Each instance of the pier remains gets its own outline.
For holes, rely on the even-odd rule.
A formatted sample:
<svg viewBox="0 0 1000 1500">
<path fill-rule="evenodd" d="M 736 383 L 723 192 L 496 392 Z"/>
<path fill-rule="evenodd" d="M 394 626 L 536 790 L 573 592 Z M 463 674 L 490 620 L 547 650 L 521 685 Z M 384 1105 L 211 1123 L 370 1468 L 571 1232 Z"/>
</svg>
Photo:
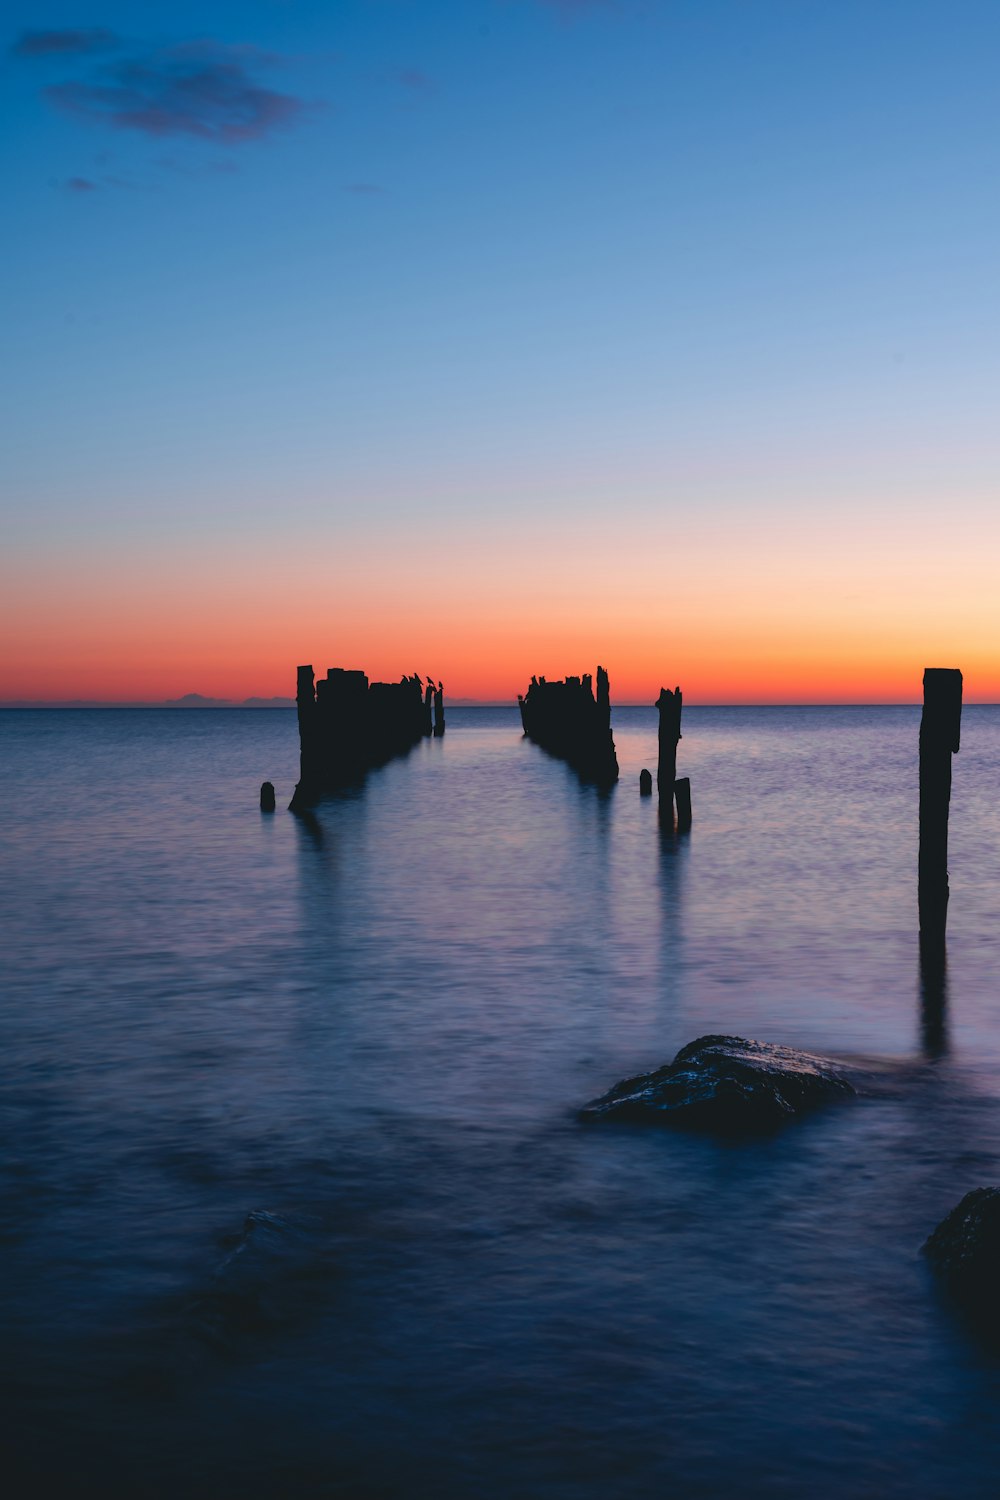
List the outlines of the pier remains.
<svg viewBox="0 0 1000 1500">
<path fill-rule="evenodd" d="M 961 671 L 953 668 L 926 668 L 923 677 L 924 702 L 919 735 L 919 808 L 918 903 L 921 944 L 924 951 L 943 950 L 949 897 L 948 864 L 948 830 L 952 777 L 952 757 L 959 751 L 963 684 Z"/>
<path fill-rule="evenodd" d="M 420 739 L 444 732 L 443 708 L 438 710 L 432 725 L 431 704 L 444 697 L 440 682 L 435 689 L 428 678 L 426 693 L 421 675 L 405 676 L 397 683 L 370 682 L 364 671 L 332 668 L 316 682 L 311 664 L 298 667 L 297 707 L 300 742 L 300 775 L 290 806 L 295 812 L 309 807 L 323 795 L 360 782 L 369 771 L 409 752 Z"/>
<path fill-rule="evenodd" d="M 584 781 L 610 787 L 618 779 L 619 770 L 611 726 L 609 679 L 605 668 L 597 668 L 597 688 L 595 697 L 591 673 L 551 683 L 544 677 L 533 677 L 526 693 L 518 699 L 525 736 L 553 755 L 566 761 Z"/>
<path fill-rule="evenodd" d="M 675 798 L 677 810 L 677 832 L 690 831 L 692 818 L 690 778 L 677 779 L 677 746 L 681 738 L 681 719 L 683 699 L 679 685 L 672 692 L 662 687 L 656 705 L 659 713 L 657 787 L 661 811 L 672 827 Z"/>
</svg>

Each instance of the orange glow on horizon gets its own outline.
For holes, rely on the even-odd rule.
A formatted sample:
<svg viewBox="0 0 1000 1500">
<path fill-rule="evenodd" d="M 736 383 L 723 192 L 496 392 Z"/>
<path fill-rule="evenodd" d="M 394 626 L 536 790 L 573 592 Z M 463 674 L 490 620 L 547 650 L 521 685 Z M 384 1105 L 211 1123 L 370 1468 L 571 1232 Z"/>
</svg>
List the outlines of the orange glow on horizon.
<svg viewBox="0 0 1000 1500">
<path fill-rule="evenodd" d="M 321 539 L 268 550 L 257 535 L 232 534 L 193 553 L 180 540 L 137 555 L 93 543 L 53 557 L 23 557 L 0 586 L 0 700 L 157 701 L 193 693 L 228 699 L 294 695 L 296 665 L 361 667 L 373 679 L 394 680 L 412 671 L 443 680 L 447 697 L 514 703 L 534 672 L 551 678 L 608 668 L 614 703 L 653 703 L 661 685 L 682 685 L 687 703 L 918 703 L 925 665 L 958 665 L 964 672 L 966 702 L 1000 702 L 1000 659 L 990 538 L 949 533 L 947 555 L 936 539 L 892 546 L 879 519 L 831 531 L 827 522 L 790 521 L 760 514 L 727 532 L 723 554 L 713 527 L 651 519 L 640 534 L 593 516 L 567 531 L 551 522 L 459 523 L 435 551 L 414 521 L 384 535 L 354 536 L 338 548 Z"/>
</svg>

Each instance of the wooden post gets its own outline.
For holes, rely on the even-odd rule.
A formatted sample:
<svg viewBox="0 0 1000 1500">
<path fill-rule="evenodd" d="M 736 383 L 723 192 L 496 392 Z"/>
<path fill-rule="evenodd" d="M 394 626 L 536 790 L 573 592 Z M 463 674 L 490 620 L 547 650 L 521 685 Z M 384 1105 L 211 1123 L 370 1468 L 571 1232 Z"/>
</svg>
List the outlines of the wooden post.
<svg viewBox="0 0 1000 1500">
<path fill-rule="evenodd" d="M 959 751 L 962 696 L 962 672 L 956 669 L 927 668 L 923 678 L 924 703 L 919 736 L 919 814 L 918 903 L 921 943 L 923 950 L 943 948 L 949 896 L 948 871 L 948 825 L 952 772 L 952 755 Z"/>
<path fill-rule="evenodd" d="M 689 777 L 677 779 L 674 784 L 674 792 L 676 799 L 678 832 L 686 832 L 690 830 L 692 821 L 691 790 Z"/>
<path fill-rule="evenodd" d="M 443 700 L 443 685 L 439 681 L 434 692 L 434 720 L 433 733 L 434 737 L 442 737 L 446 727 Z"/>
<path fill-rule="evenodd" d="M 639 784 L 640 795 L 645 796 L 652 794 L 652 775 L 648 769 L 642 769 L 640 773 Z"/>
<path fill-rule="evenodd" d="M 657 787 L 661 803 L 666 802 L 672 810 L 676 775 L 677 744 L 681 736 L 682 695 L 679 686 L 672 692 L 662 688 L 656 705 L 659 711 Z"/>
</svg>

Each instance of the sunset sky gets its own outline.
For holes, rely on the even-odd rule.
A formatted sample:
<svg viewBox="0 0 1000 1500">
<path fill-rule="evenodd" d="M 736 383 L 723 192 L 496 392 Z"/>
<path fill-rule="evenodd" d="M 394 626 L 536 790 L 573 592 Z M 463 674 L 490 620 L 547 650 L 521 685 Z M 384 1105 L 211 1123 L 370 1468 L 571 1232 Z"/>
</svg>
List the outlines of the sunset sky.
<svg viewBox="0 0 1000 1500">
<path fill-rule="evenodd" d="M 450 696 L 511 699 L 530 677 L 609 668 L 615 702 L 653 701 L 661 682 L 682 683 L 688 702 L 917 701 L 924 665 L 963 667 L 968 701 L 1000 701 L 1000 5 L 990 0 L 208 0 L 102 5 L 14 0 L 2 42 L 6 200 L 0 616 L 0 700 L 293 694 L 297 662 L 442 676 Z"/>
</svg>

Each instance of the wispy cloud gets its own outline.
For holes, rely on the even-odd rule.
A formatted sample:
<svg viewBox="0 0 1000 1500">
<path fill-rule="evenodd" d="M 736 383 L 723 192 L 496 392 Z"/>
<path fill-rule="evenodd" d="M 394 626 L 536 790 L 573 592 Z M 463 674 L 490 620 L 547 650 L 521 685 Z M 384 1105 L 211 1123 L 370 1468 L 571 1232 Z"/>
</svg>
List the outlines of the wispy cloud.
<svg viewBox="0 0 1000 1500">
<path fill-rule="evenodd" d="M 562 13 L 566 17 L 581 14 L 586 11 L 611 7 L 614 5 L 614 0 L 537 0 L 546 9 Z"/>
<path fill-rule="evenodd" d="M 301 99 L 266 86 L 250 69 L 265 56 L 252 49 L 199 41 L 156 51 L 142 57 L 129 57 L 106 66 L 88 80 L 59 83 L 44 90 L 47 98 L 61 109 L 120 130 L 134 131 L 153 137 L 188 136 L 229 145 L 256 140 L 295 121 L 306 107 Z"/>
<path fill-rule="evenodd" d="M 405 88 L 416 93 L 430 93 L 436 91 L 434 81 L 420 69 L 413 67 L 407 67 L 399 70 L 396 75 L 397 81 Z"/>
<path fill-rule="evenodd" d="M 10 50 L 13 55 L 23 57 L 57 57 L 82 56 L 113 50 L 120 45 L 118 35 L 105 28 L 89 28 L 85 29 L 43 30 L 26 30 L 12 45 Z"/>
<path fill-rule="evenodd" d="M 89 179 L 77 176 L 68 179 L 65 184 L 66 190 L 73 193 L 80 194 L 90 193 L 98 190 L 97 184 Z"/>
</svg>

